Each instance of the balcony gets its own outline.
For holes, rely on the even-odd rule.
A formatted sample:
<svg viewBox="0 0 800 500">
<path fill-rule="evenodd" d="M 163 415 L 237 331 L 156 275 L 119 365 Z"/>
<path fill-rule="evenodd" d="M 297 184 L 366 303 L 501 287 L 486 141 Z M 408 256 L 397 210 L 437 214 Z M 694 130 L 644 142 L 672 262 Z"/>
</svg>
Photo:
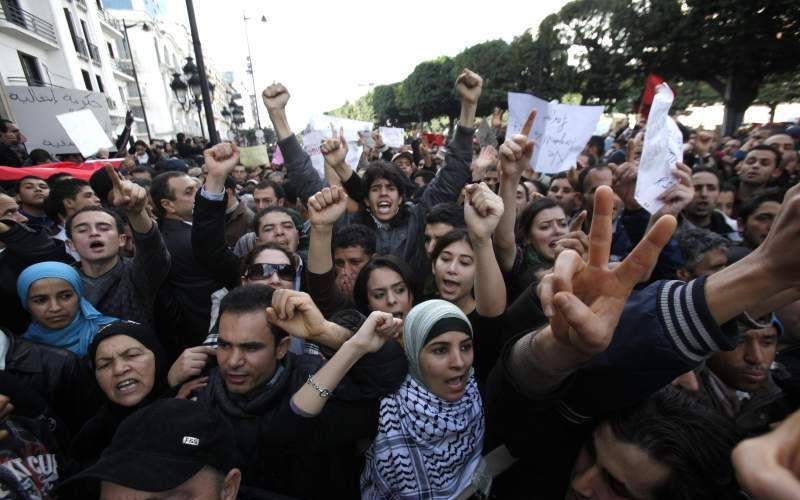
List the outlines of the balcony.
<svg viewBox="0 0 800 500">
<path fill-rule="evenodd" d="M 57 49 L 58 45 L 54 25 L 51 23 L 5 0 L 0 0 L 0 30 L 10 34 L 20 36 L 28 41 L 43 45 L 45 49 Z"/>
<path fill-rule="evenodd" d="M 87 45 L 84 39 L 76 36 L 74 39 L 76 51 L 79 57 L 85 60 L 89 60 L 89 55 Z"/>
<path fill-rule="evenodd" d="M 81 7 L 85 10 L 88 10 L 87 5 L 85 0 L 76 0 L 76 4 Z"/>
</svg>

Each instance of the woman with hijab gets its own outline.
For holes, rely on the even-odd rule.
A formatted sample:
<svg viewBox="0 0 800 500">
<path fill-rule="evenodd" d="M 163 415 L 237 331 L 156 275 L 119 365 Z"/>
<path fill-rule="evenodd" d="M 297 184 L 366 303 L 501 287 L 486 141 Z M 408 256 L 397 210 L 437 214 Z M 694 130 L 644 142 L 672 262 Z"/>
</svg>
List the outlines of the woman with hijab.
<svg viewBox="0 0 800 500">
<path fill-rule="evenodd" d="M 17 293 L 25 309 L 30 312 L 32 320 L 23 337 L 32 341 L 69 350 L 81 357 L 85 356 L 93 339 L 101 327 L 116 320 L 116 318 L 105 316 L 95 309 L 83 296 L 82 282 L 77 271 L 67 264 L 49 261 L 35 264 L 28 267 L 21 273 L 17 281 Z"/>
<path fill-rule="evenodd" d="M 104 398 L 104 402 L 97 415 L 86 423 L 73 441 L 73 452 L 76 459 L 83 464 L 88 464 L 97 459 L 110 442 L 120 423 L 129 415 L 158 398 L 167 391 L 167 379 L 164 353 L 155 333 L 141 324 L 130 321 L 117 321 L 107 325 L 100 330 L 89 347 L 88 358 L 98 386 Z"/>
<path fill-rule="evenodd" d="M 455 498 L 470 485 L 480 462 L 485 429 L 481 399 L 473 372 L 472 328 L 466 315 L 453 303 L 437 299 L 424 302 L 411 309 L 403 325 L 404 348 L 410 371 L 399 389 L 381 400 L 377 435 L 366 455 L 366 466 L 361 478 L 362 499 L 421 499 L 441 500 Z M 381 347 L 395 332 L 403 321 L 383 312 L 373 312 L 358 331 L 292 398 L 291 403 L 294 412 L 311 418 L 321 412 L 327 398 L 358 358 Z"/>
</svg>

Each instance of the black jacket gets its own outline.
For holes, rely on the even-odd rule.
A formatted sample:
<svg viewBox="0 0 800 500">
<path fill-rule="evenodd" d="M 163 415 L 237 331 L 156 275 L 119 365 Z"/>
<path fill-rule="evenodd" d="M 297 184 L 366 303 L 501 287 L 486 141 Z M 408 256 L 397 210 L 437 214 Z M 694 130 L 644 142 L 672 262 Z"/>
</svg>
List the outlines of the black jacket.
<svg viewBox="0 0 800 500">
<path fill-rule="evenodd" d="M 377 430 L 379 399 L 400 387 L 406 373 L 406 359 L 399 344 L 390 340 L 379 352 L 365 356 L 354 365 L 320 415 L 311 419 L 297 415 L 290 406 L 290 398 L 325 361 L 320 356 L 288 354 L 283 363 L 283 371 L 270 389 L 261 390 L 255 395 L 236 395 L 228 392 L 218 371 L 211 370 L 208 385 L 198 395 L 198 400 L 231 421 L 236 433 L 244 485 L 263 489 L 300 498 L 359 498 L 359 477 L 363 467 L 363 457 L 356 446 L 374 437 Z"/>
<path fill-rule="evenodd" d="M 98 406 L 98 398 L 94 390 L 96 386 L 88 369 L 74 354 L 67 350 L 35 343 L 16 337 L 3 331 L 9 342 L 9 348 L 5 358 L 5 373 L 10 375 L 43 398 L 54 414 L 64 421 L 74 435 L 93 414 Z"/>
<path fill-rule="evenodd" d="M 5 144 L 0 143 L 0 165 L 5 166 L 15 167 L 19 167 L 23 166 L 23 160 L 12 148 Z"/>
<path fill-rule="evenodd" d="M 164 219 L 158 224 L 172 259 L 168 277 L 159 292 L 156 306 L 158 329 L 169 359 L 175 357 L 185 348 L 202 344 L 208 333 L 210 318 L 211 294 L 222 286 L 195 258 L 192 246 L 192 225 L 178 220 Z"/>
</svg>

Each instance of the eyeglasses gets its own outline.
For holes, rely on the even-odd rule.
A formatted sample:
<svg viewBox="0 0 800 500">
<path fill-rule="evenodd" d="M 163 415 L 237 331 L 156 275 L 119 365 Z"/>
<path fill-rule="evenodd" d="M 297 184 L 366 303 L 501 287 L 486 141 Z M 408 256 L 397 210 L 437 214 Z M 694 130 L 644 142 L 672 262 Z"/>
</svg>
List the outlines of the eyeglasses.
<svg viewBox="0 0 800 500">
<path fill-rule="evenodd" d="M 246 279 L 253 280 L 262 280 L 270 278 L 275 272 L 280 279 L 287 281 L 294 281 L 296 270 L 294 264 L 272 264 L 266 263 L 264 264 L 253 264 L 247 267 L 244 274 Z"/>
</svg>

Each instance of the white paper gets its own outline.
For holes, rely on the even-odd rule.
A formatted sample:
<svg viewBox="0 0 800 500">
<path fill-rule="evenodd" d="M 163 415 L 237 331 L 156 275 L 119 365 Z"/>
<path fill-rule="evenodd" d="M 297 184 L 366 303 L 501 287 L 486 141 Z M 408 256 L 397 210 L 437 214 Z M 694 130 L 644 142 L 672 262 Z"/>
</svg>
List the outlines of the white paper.
<svg viewBox="0 0 800 500">
<path fill-rule="evenodd" d="M 321 114 L 317 114 L 312 116 L 309 122 L 310 129 L 322 132 L 326 138 L 331 137 L 331 123 L 334 127 L 338 135 L 340 128 L 343 129 L 345 137 L 348 142 L 356 142 L 359 138 L 359 132 L 367 131 L 372 132 L 373 123 L 369 122 L 361 121 Z"/>
<path fill-rule="evenodd" d="M 28 150 L 43 149 L 54 155 L 78 152 L 78 149 L 56 119 L 56 115 L 87 109 L 93 112 L 106 134 L 110 136 L 112 132 L 106 97 L 104 94 L 75 89 L 48 87 L 6 86 L 10 107 L 14 114 L 18 126 L 27 138 L 26 146 Z"/>
<path fill-rule="evenodd" d="M 323 136 L 321 132 L 316 130 L 306 130 L 302 136 L 303 148 L 310 157 L 313 166 L 318 173 L 321 179 L 325 180 L 324 163 L 324 157 L 321 152 L 320 147 Z"/>
<path fill-rule="evenodd" d="M 100 148 L 112 149 L 114 146 L 92 111 L 88 109 L 56 115 L 58 121 L 64 129 L 66 133 L 84 157 L 95 155 Z"/>
<path fill-rule="evenodd" d="M 649 212 L 653 213 L 659 210 L 664 204 L 657 198 L 666 190 L 678 182 L 670 170 L 682 159 L 682 135 L 678 127 L 668 113 L 675 96 L 667 84 L 661 84 L 656 89 L 656 93 L 649 112 L 642 153 L 639 163 L 635 196 L 638 203 Z"/>
<path fill-rule="evenodd" d="M 543 173 L 555 173 L 567 170 L 575 166 L 578 154 L 582 152 L 596 128 L 603 110 L 602 106 L 583 106 L 562 104 L 555 101 L 549 103 L 533 95 L 509 92 L 508 97 L 509 112 L 506 139 L 520 132 L 532 109 L 537 109 L 537 116 L 529 135 L 536 143 L 531 163 L 535 171 Z"/>
<path fill-rule="evenodd" d="M 402 128 L 388 127 L 380 127 L 379 131 L 384 142 L 388 146 L 392 148 L 401 148 L 404 144 L 404 132 Z"/>
</svg>

